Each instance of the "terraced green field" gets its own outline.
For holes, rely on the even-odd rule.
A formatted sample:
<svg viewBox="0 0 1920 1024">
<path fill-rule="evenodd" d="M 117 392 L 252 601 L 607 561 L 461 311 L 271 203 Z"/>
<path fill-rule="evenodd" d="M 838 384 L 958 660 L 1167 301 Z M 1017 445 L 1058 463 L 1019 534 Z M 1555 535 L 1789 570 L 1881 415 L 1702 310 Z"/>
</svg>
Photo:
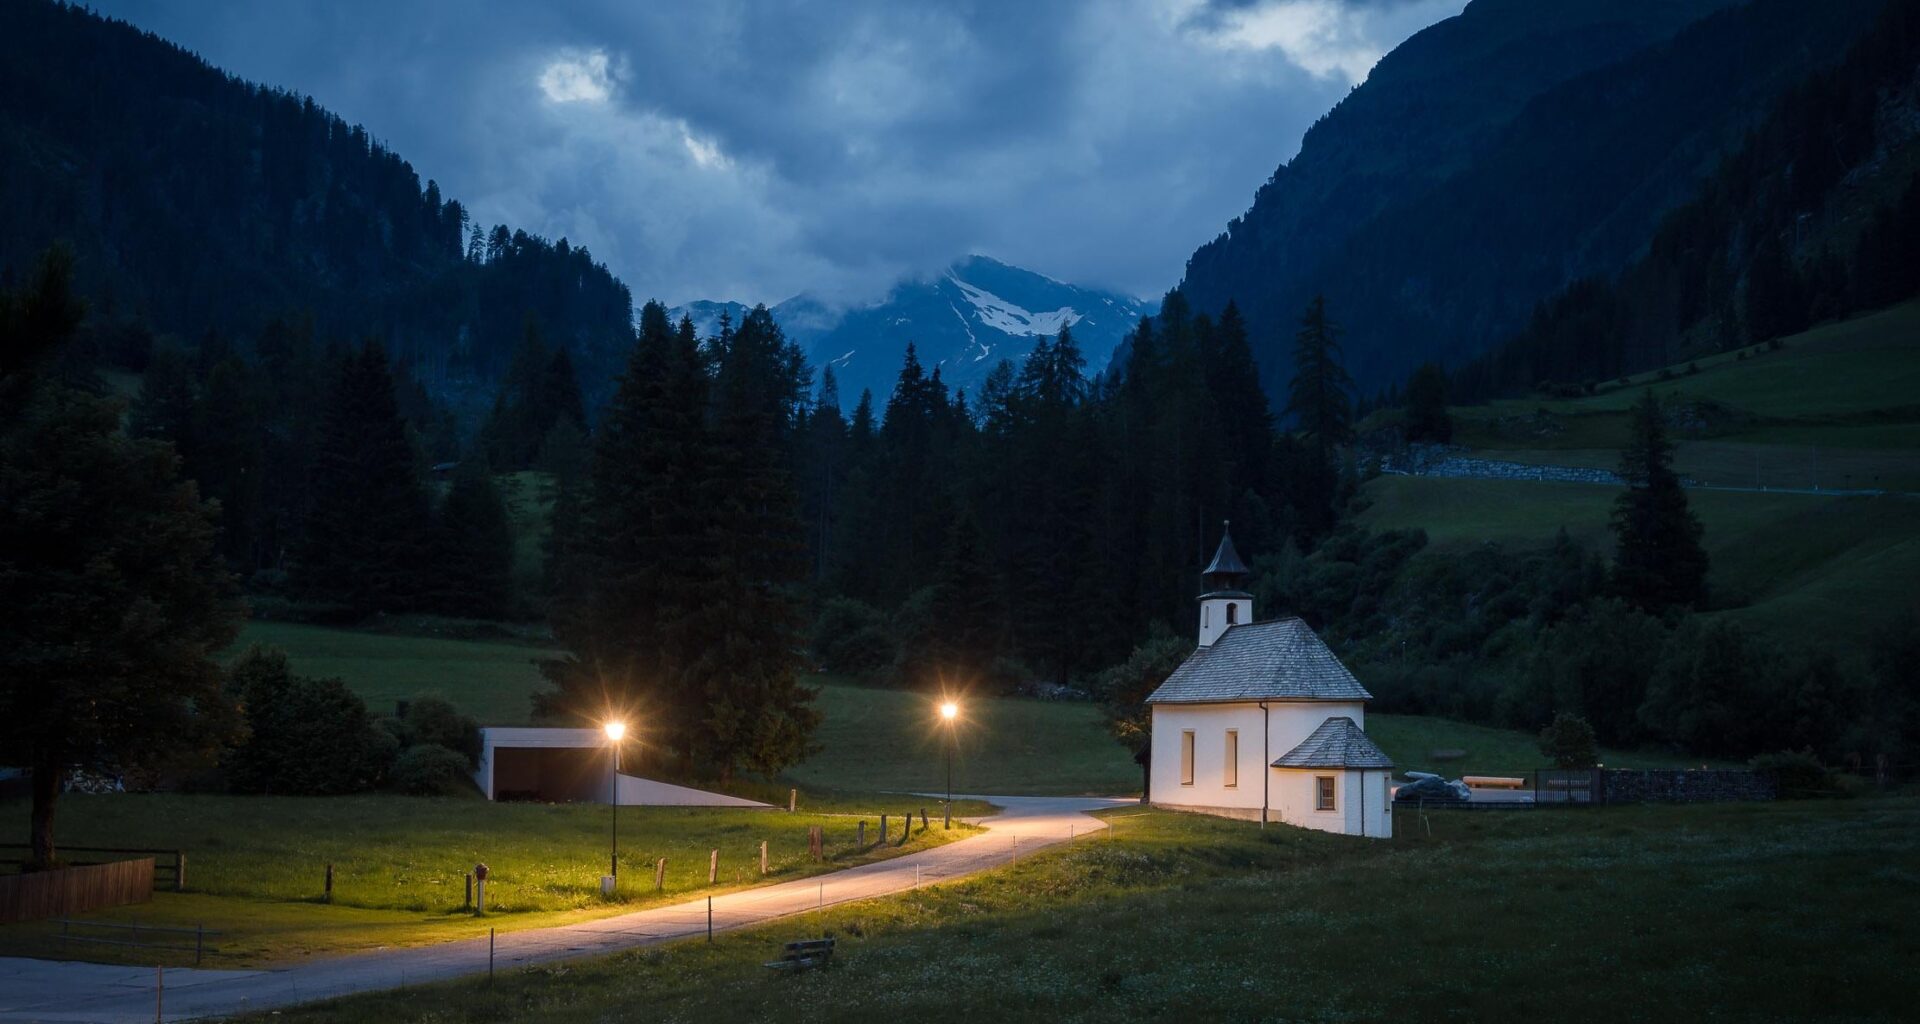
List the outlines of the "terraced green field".
<svg viewBox="0 0 1920 1024">
<path fill-rule="evenodd" d="M 1484 459 L 1612 469 L 1617 463 L 1629 406 L 1647 385 L 1666 396 L 1720 403 L 1701 437 L 1677 436 L 1676 469 L 1703 486 L 1689 491 L 1689 502 L 1705 526 L 1713 609 L 1796 643 L 1813 636 L 1846 652 L 1912 609 L 1920 568 L 1920 462 L 1920 303 L 1909 303 L 1788 338 L 1783 348 L 1740 359 L 1731 354 L 1700 360 L 1697 374 L 1675 366 L 1671 380 L 1649 373 L 1578 399 L 1517 399 L 1455 410 L 1458 440 Z M 1390 476 L 1368 482 L 1363 522 L 1376 529 L 1419 527 L 1441 548 L 1490 542 L 1510 546 L 1544 545 L 1558 529 L 1603 552 L 1610 548 L 1609 516 L 1617 487 L 1575 483 Z M 1896 492 L 1874 497 L 1790 491 L 1874 490 Z"/>
</svg>

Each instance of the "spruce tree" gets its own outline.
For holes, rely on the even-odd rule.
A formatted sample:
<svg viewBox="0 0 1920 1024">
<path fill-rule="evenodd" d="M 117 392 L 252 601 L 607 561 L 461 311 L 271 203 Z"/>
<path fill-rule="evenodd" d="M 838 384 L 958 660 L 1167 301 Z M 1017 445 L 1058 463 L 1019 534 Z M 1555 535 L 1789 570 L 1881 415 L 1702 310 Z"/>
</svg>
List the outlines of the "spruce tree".
<svg viewBox="0 0 1920 1024">
<path fill-rule="evenodd" d="M 359 613 L 417 608 L 422 596 L 422 557 L 426 550 L 429 525 L 427 499 L 417 477 L 414 454 L 396 405 L 394 382 L 384 348 L 371 341 L 341 360 L 321 425 L 312 473 L 313 504 L 292 579 L 297 589 L 307 597 Z"/>
<path fill-rule="evenodd" d="M 503 619 L 511 613 L 514 536 L 506 505 L 491 476 L 477 465 L 462 465 L 441 505 L 435 526 L 432 575 L 434 606 L 443 613 L 485 619 Z"/>
<path fill-rule="evenodd" d="M 596 721 L 611 713 L 647 716 L 650 732 L 684 756 L 683 738 L 701 716 L 700 700 L 679 684 L 682 651 L 672 630 L 685 616 L 706 573 L 701 554 L 706 523 L 699 500 L 711 459 L 705 429 L 708 383 L 692 330 L 674 331 L 661 304 L 650 301 L 642 310 L 639 335 L 615 394 L 600 418 L 573 536 L 559 556 L 565 561 L 551 609 L 555 634 L 569 653 L 542 666 L 556 689 L 535 697 L 540 712 Z"/>
<path fill-rule="evenodd" d="M 1443 444 L 1451 442 L 1453 425 L 1446 406 L 1446 375 L 1437 364 L 1427 363 L 1420 366 L 1410 378 L 1405 399 L 1405 417 L 1404 437 L 1409 442 L 1429 442 Z"/>
<path fill-rule="evenodd" d="M 70 289 L 70 262 L 56 251 L 21 295 L 0 288 L 0 606 L 8 611 L 0 623 L 0 748 L 11 762 L 32 768 L 28 861 L 41 867 L 56 865 L 55 814 L 65 778 L 73 768 L 113 771 L 155 765 L 211 750 L 232 737 L 239 717 L 221 693 L 217 658 L 236 636 L 242 609 L 231 598 L 232 582 L 215 553 L 215 511 L 178 472 L 179 461 L 165 442 L 131 437 L 121 428 L 125 410 L 120 402 L 65 385 L 50 369 L 72 341 L 84 311 Z"/>
<path fill-rule="evenodd" d="M 1337 448 L 1351 439 L 1353 420 L 1351 398 L 1352 382 L 1339 360 L 1339 328 L 1327 315 L 1323 296 L 1316 296 L 1303 317 L 1294 348 L 1294 370 L 1286 413 L 1292 417 L 1312 457 L 1292 483 L 1304 533 L 1320 537 L 1333 527 L 1340 495 L 1340 475 L 1336 455 Z"/>
<path fill-rule="evenodd" d="M 667 647 L 683 660 L 676 675 L 685 700 L 698 700 L 699 718 L 688 723 L 687 745 L 696 766 L 728 777 L 741 769 L 771 776 L 803 758 L 820 715 L 810 706 L 815 693 L 799 683 L 803 639 L 797 592 L 805 573 L 803 525 L 789 468 L 795 425 L 806 395 L 796 353 L 763 305 L 750 312 L 726 339 L 714 381 L 711 439 L 697 497 L 706 526 L 697 545 L 701 574 L 684 585 L 690 599 L 684 613 L 670 625 Z"/>
<path fill-rule="evenodd" d="M 1316 296 L 1303 316 L 1295 341 L 1294 356 L 1295 373 L 1290 386 L 1287 413 L 1295 418 L 1297 427 L 1318 450 L 1323 461 L 1332 462 L 1332 449 L 1350 440 L 1352 428 L 1352 382 L 1339 360 L 1339 327 L 1327 316 L 1324 297 Z"/>
<path fill-rule="evenodd" d="M 908 681 L 910 685 L 931 686 L 938 682 L 964 687 L 984 683 L 999 653 L 1002 617 L 999 585 L 988 563 L 979 528 L 970 514 L 962 514 L 956 518 L 946 540 L 946 548 L 931 590 L 927 650 Z"/>
<path fill-rule="evenodd" d="M 1618 540 L 1611 586 L 1624 600 L 1655 615 L 1674 607 L 1693 608 L 1705 603 L 1709 559 L 1701 544 L 1702 526 L 1690 510 L 1682 483 L 1671 467 L 1672 444 L 1667 440 L 1657 397 L 1648 388 L 1632 410 L 1628 443 L 1623 450 L 1619 473 L 1628 487 L 1616 501 L 1611 524 Z"/>
</svg>

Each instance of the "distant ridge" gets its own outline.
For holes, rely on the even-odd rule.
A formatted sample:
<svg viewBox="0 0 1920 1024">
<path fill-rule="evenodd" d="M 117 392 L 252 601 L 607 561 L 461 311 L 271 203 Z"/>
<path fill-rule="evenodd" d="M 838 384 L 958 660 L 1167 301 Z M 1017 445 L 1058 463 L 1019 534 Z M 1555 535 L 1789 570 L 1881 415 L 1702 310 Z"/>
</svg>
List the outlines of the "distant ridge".
<svg viewBox="0 0 1920 1024">
<path fill-rule="evenodd" d="M 803 346 L 813 367 L 833 366 L 843 404 L 850 409 L 863 389 L 871 389 L 879 405 L 891 391 L 909 342 L 929 374 L 937 367 L 949 389 L 973 391 L 1001 359 L 1023 360 L 1039 337 L 1053 337 L 1066 325 L 1086 356 L 1089 374 L 1100 371 L 1141 317 L 1155 313 L 1159 304 L 1114 293 L 1069 284 L 976 254 L 957 261 L 935 276 L 899 281 L 880 302 L 837 311 L 804 293 L 770 308 L 788 336 Z M 740 302 L 702 300 L 673 308 L 671 317 L 690 316 L 704 335 L 712 333 L 723 313 L 737 320 L 750 308 Z"/>
</svg>

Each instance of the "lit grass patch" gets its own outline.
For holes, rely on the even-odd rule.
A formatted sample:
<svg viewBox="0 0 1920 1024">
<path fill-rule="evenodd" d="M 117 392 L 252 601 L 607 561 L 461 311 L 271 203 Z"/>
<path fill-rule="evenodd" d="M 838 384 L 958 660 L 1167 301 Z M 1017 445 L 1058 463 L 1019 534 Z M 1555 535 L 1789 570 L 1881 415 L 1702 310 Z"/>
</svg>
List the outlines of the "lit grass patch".
<svg viewBox="0 0 1920 1024">
<path fill-rule="evenodd" d="M 220 944 L 241 961 L 328 950 L 441 941 L 475 932 L 472 916 L 463 912 L 466 874 L 477 863 L 488 863 L 487 919 L 497 927 L 519 927 L 614 913 L 710 891 L 797 878 L 928 848 L 978 831 L 960 821 L 945 831 L 937 803 L 923 801 L 932 823 L 903 846 L 875 843 L 879 813 L 891 813 L 895 837 L 907 802 L 839 805 L 846 812 L 630 807 L 619 810 L 621 889 L 611 903 L 599 894 L 599 877 L 609 869 L 611 809 L 600 805 L 507 803 L 378 795 L 330 798 L 157 795 L 69 796 L 60 801 L 59 839 L 70 846 L 181 849 L 188 854 L 188 894 L 158 894 L 156 903 L 103 914 L 102 919 L 205 926 L 225 932 Z M 0 927 L 0 951 L 46 955 L 45 932 L 35 925 Z M 816 864 L 807 853 L 807 831 L 814 824 L 826 828 L 827 860 Z M 0 815 L 24 835 L 26 807 L 19 801 L 0 804 Z M 720 850 L 719 882 L 707 884 L 710 850 Z M 73 954 L 117 960 L 110 949 L 75 947 Z M 667 858 L 664 892 L 654 891 L 655 862 Z M 760 842 L 768 842 L 769 875 L 757 873 Z M 327 864 L 335 866 L 331 904 L 323 904 Z M 857 821 L 867 820 L 869 845 L 856 846 Z M 968 804 L 961 813 L 980 814 L 985 805 Z"/>
</svg>

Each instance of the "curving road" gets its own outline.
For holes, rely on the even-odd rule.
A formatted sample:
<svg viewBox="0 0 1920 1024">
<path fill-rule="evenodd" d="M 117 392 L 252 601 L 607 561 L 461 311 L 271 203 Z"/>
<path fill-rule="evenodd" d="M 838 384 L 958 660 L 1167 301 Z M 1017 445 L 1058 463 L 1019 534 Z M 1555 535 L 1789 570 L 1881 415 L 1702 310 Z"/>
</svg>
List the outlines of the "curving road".
<svg viewBox="0 0 1920 1024">
<path fill-rule="evenodd" d="M 0 958 L 0 1021 L 70 1024 L 140 1024 L 156 1020 L 156 986 L 162 983 L 164 1020 L 218 1017 L 363 992 L 382 990 L 485 973 L 488 968 L 488 940 L 478 939 L 307 960 L 286 968 L 243 971 L 172 969 L 159 976 L 151 969 L 20 958 Z M 1119 799 L 987 796 L 1003 813 L 980 821 L 987 833 L 913 854 L 820 876 L 717 895 L 710 903 L 714 931 L 746 927 L 832 905 L 876 897 L 973 874 L 1008 863 L 1021 854 L 1099 831 L 1107 826 L 1086 812 L 1135 803 Z M 515 931 L 497 936 L 494 955 L 498 969 L 599 954 L 698 936 L 708 928 L 709 901 L 702 898 L 572 925 Z"/>
</svg>

